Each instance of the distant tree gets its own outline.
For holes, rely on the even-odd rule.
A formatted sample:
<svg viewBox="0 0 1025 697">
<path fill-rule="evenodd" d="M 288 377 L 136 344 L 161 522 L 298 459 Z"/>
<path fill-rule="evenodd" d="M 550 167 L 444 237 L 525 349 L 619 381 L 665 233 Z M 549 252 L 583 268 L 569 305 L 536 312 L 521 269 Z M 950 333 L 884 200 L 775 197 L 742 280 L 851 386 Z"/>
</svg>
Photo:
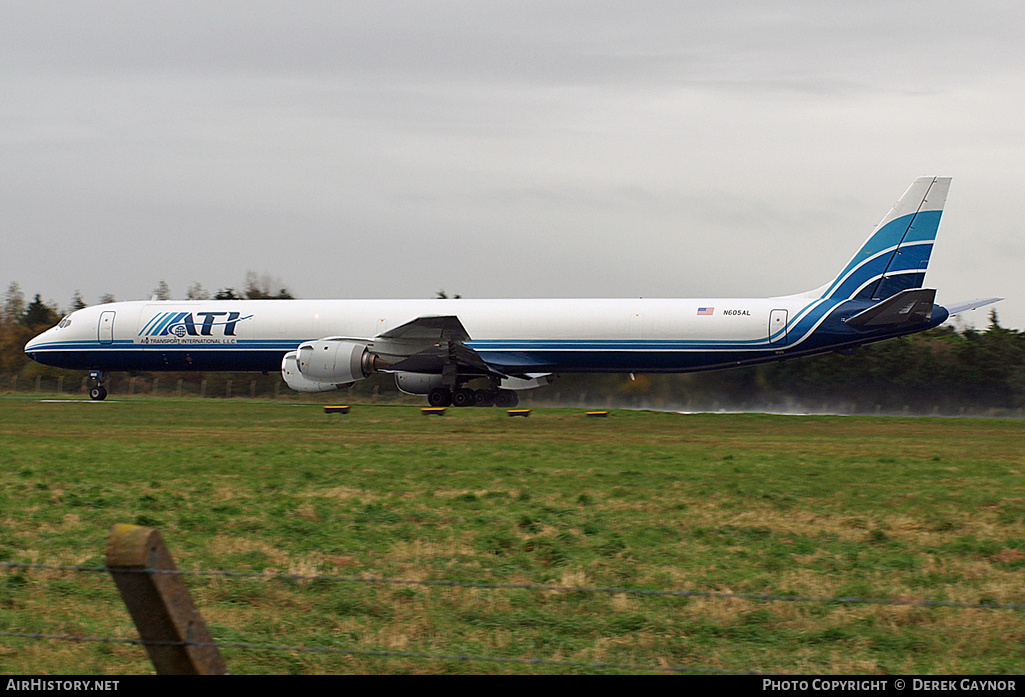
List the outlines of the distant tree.
<svg viewBox="0 0 1025 697">
<path fill-rule="evenodd" d="M 17 282 L 11 282 L 4 296 L 3 304 L 0 308 L 0 370 L 5 372 L 18 370 L 25 362 L 26 358 L 23 352 L 24 344 L 31 332 L 24 327 L 23 320 L 25 309 L 25 301 L 24 296 Z"/>
<path fill-rule="evenodd" d="M 187 299 L 192 300 L 207 300 L 211 298 L 210 294 L 198 281 L 189 286 L 187 293 Z"/>
<path fill-rule="evenodd" d="M 294 297 L 290 291 L 280 283 L 280 279 L 273 278 L 268 274 L 259 275 L 253 271 L 248 271 L 246 275 L 244 297 L 248 299 L 293 299 Z M 276 293 L 272 289 L 276 287 L 280 287 Z"/>
<path fill-rule="evenodd" d="M 70 311 L 74 311 L 79 310 L 87 307 L 87 305 L 82 297 L 80 291 L 76 289 L 71 301 Z"/>
<path fill-rule="evenodd" d="M 233 288 L 224 288 L 217 291 L 214 296 L 214 299 L 219 300 L 229 300 L 242 299 L 242 297 L 236 294 Z"/>
<path fill-rule="evenodd" d="M 117 302 L 115 296 L 109 293 L 101 295 L 100 302 L 102 304 L 108 304 L 112 303 Z"/>
<path fill-rule="evenodd" d="M 448 294 L 442 289 L 436 292 L 436 299 L 449 299 Z M 457 294 L 452 296 L 452 299 L 460 299 L 462 296 Z"/>
<path fill-rule="evenodd" d="M 21 322 L 25 312 L 25 299 L 18 283 L 16 281 L 11 283 L 4 297 L 4 301 L 2 311 L 2 320 L 6 323 L 11 324 Z"/>
<path fill-rule="evenodd" d="M 166 301 L 171 299 L 171 293 L 168 285 L 164 280 L 160 280 L 157 287 L 152 294 L 156 300 Z"/>
<path fill-rule="evenodd" d="M 26 326 L 31 328 L 48 327 L 54 325 L 59 321 L 60 317 L 58 309 L 52 304 L 48 304 L 43 302 L 40 295 L 36 294 L 33 301 L 28 305 L 23 316 L 23 322 Z"/>
</svg>

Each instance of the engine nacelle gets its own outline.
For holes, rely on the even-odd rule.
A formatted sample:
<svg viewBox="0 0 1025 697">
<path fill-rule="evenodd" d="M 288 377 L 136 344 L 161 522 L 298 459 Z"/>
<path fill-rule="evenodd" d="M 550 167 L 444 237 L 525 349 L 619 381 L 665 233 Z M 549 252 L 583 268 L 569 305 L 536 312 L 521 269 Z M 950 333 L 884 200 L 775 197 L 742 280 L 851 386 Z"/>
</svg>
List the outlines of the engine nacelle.
<svg viewBox="0 0 1025 697">
<path fill-rule="evenodd" d="M 344 340 L 321 339 L 316 341 L 301 344 L 297 350 L 299 372 L 307 379 L 323 382 L 338 383 L 349 383 L 368 377 L 373 371 L 370 366 L 372 355 L 368 350 L 366 345 Z"/>
<path fill-rule="evenodd" d="M 441 374 L 431 374 L 404 372 L 397 372 L 395 375 L 396 385 L 399 390 L 407 394 L 418 395 L 424 395 L 429 393 L 432 389 L 443 386 L 443 378 Z"/>
<path fill-rule="evenodd" d="M 301 392 L 324 392 L 339 389 L 347 385 L 341 384 L 334 384 L 326 382 L 320 382 L 306 379 L 298 370 L 297 351 L 290 351 L 283 357 L 281 371 L 283 378 L 290 389 Z"/>
<path fill-rule="evenodd" d="M 339 338 L 327 338 L 301 344 L 295 352 L 295 366 L 301 378 L 308 382 L 335 385 L 347 385 L 367 377 L 386 365 L 378 356 L 370 352 L 365 344 Z M 283 362 L 283 375 L 286 370 L 287 357 Z"/>
</svg>

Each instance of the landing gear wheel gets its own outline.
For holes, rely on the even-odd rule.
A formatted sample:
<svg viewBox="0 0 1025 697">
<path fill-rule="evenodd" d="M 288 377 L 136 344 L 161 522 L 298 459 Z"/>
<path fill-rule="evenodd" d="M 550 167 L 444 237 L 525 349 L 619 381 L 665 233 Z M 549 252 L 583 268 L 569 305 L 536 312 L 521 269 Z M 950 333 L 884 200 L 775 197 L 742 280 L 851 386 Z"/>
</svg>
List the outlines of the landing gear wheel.
<svg viewBox="0 0 1025 697">
<path fill-rule="evenodd" d="M 453 406 L 460 407 L 473 406 L 475 403 L 475 394 L 473 390 L 468 388 L 460 388 L 453 391 L 451 399 Z"/>
<path fill-rule="evenodd" d="M 438 387 L 432 389 L 428 394 L 428 402 L 431 407 L 446 407 L 452 404 L 453 400 L 452 392 L 447 387 Z"/>
<path fill-rule="evenodd" d="M 495 394 L 493 391 L 485 389 L 479 389 L 474 392 L 475 401 L 475 405 L 479 407 L 490 407 L 495 405 Z"/>
<path fill-rule="evenodd" d="M 105 385 L 110 379 L 109 374 L 104 371 L 96 370 L 90 370 L 88 379 L 95 382 L 95 385 L 90 389 L 89 394 L 91 399 L 97 401 L 104 400 L 108 393 Z"/>
<path fill-rule="evenodd" d="M 515 408 L 520 401 L 516 392 L 511 390 L 499 390 L 496 395 L 495 400 L 495 405 L 504 408 Z"/>
</svg>

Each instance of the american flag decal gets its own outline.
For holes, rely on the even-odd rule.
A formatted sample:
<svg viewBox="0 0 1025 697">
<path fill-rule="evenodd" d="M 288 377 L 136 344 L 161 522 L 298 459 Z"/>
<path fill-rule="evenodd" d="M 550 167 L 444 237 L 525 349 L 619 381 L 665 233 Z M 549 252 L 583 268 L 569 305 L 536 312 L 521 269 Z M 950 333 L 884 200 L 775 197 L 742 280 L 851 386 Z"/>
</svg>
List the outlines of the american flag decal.
<svg viewBox="0 0 1025 697">
<path fill-rule="evenodd" d="M 714 311 L 714 307 L 699 307 L 697 310 L 697 316 L 706 315 L 713 315 Z"/>
</svg>

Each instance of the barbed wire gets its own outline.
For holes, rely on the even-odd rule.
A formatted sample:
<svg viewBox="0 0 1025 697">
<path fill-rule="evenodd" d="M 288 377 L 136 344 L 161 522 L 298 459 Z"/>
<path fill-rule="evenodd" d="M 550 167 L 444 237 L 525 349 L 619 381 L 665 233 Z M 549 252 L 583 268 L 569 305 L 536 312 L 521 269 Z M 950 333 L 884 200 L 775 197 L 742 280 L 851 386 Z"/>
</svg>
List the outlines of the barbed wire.
<svg viewBox="0 0 1025 697">
<path fill-rule="evenodd" d="M 38 570 L 79 573 L 131 573 L 289 581 L 305 583 L 357 583 L 413 586 L 576 593 L 623 594 L 654 597 L 735 599 L 764 601 L 833 603 L 999 610 L 1025 610 L 1025 604 L 1007 603 L 976 603 L 903 599 L 815 596 L 692 590 L 666 590 L 620 587 L 594 587 L 523 583 L 497 583 L 447 580 L 424 580 L 393 578 L 271 573 L 222 570 L 177 570 L 125 567 L 80 566 L 11 562 L 0 562 L 0 568 L 8 570 Z M 470 653 L 453 654 L 329 647 L 278 645 L 241 642 L 150 641 L 125 637 L 100 637 L 3 631 L 0 636 L 14 638 L 150 646 L 184 646 L 228 649 L 347 655 L 356 657 L 507 664 L 525 666 L 542 666 L 583 670 L 616 670 L 634 672 L 761 675 L 761 672 L 744 669 L 733 670 L 701 665 L 652 665 L 479 655 Z"/>
<path fill-rule="evenodd" d="M 444 580 L 423 580 L 379 577 L 364 577 L 246 572 L 223 570 L 176 570 L 120 567 L 115 568 L 0 562 L 0 568 L 15 569 L 34 569 L 71 572 L 167 574 L 185 576 L 241 578 L 263 580 L 284 580 L 298 582 L 366 583 L 367 584 L 470 588 L 500 590 L 520 590 L 573 593 L 587 593 L 617 595 L 621 594 L 662 597 L 756 600 L 774 602 L 806 602 L 948 608 L 1002 610 L 1025 610 L 1025 604 L 1013 603 L 992 603 L 890 598 L 862 598 L 850 596 L 809 596 L 794 594 L 753 593 L 721 591 L 643 589 L 639 588 L 568 586 L 522 583 L 499 583 Z"/>
<path fill-rule="evenodd" d="M 552 659 L 487 656 L 464 653 L 460 654 L 439 654 L 399 651 L 354 649 L 335 647 L 317 647 L 256 644 L 241 642 L 148 641 L 123 637 L 94 637 L 54 634 L 15 632 L 0 632 L 0 636 L 40 640 L 53 640 L 96 643 L 116 643 L 143 646 L 162 646 L 230 648 L 245 650 L 260 650 L 305 653 L 338 654 L 374 658 L 401 658 L 446 661 L 481 662 L 573 668 L 686 673 L 759 675 L 756 671 L 731 670 L 697 665 L 689 666 L 626 664 L 621 663 L 568 661 Z"/>
</svg>

